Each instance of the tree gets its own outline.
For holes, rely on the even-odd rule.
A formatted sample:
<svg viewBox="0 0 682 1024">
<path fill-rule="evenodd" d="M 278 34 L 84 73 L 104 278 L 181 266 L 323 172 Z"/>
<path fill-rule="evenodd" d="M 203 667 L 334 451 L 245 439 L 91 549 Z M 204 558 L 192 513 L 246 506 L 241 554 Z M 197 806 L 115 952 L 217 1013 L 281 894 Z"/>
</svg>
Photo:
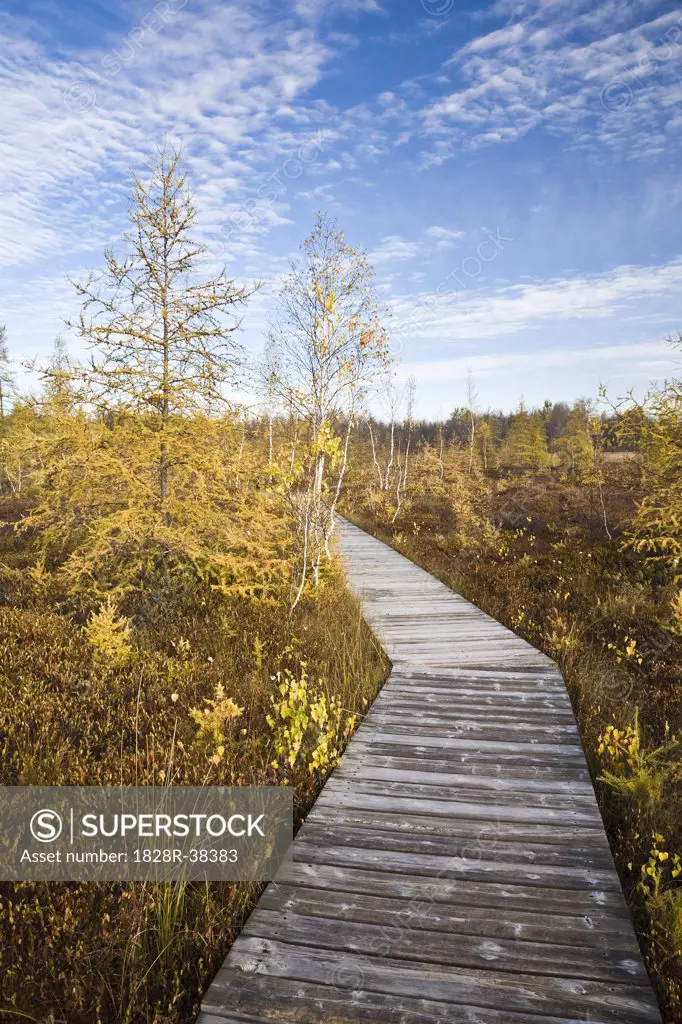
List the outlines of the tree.
<svg viewBox="0 0 682 1024">
<path fill-rule="evenodd" d="M 406 403 L 406 411 L 403 426 L 405 433 L 405 461 L 403 466 L 401 457 L 402 451 L 402 438 L 399 438 L 398 449 L 398 467 L 395 492 L 396 496 L 396 506 L 392 521 L 395 522 L 401 510 L 404 490 L 407 489 L 408 483 L 409 460 L 414 420 L 414 408 L 416 396 L 416 380 L 415 376 L 409 376 L 404 391 Z"/>
<path fill-rule="evenodd" d="M 43 388 L 39 403 L 44 416 L 52 417 L 70 413 L 75 409 L 82 397 L 77 385 L 80 368 L 70 357 L 66 343 L 61 335 L 57 335 L 54 340 L 51 358 L 47 365 L 39 366 L 35 360 L 27 364 L 28 368 L 37 372 Z"/>
<path fill-rule="evenodd" d="M 476 403 L 478 395 L 474 380 L 473 373 L 470 368 L 467 372 L 467 409 L 469 421 L 469 472 L 472 473 L 474 469 L 475 441 L 476 427 Z"/>
<path fill-rule="evenodd" d="M 576 403 L 569 412 L 564 429 L 556 444 L 557 451 L 562 453 L 566 470 L 576 477 L 580 481 L 584 481 L 594 474 L 595 464 L 595 448 L 593 443 L 592 424 L 588 403 L 581 401 Z"/>
<path fill-rule="evenodd" d="M 521 400 L 517 411 L 512 417 L 511 423 L 503 447 L 503 462 L 509 469 L 524 469 L 536 471 L 547 466 L 549 461 L 545 432 L 541 416 L 536 412 L 529 413 Z"/>
<path fill-rule="evenodd" d="M 549 443 L 551 444 L 558 439 L 561 435 L 565 433 L 570 413 L 570 406 L 565 402 L 554 403 L 546 401 L 543 408 L 542 413 L 543 418 Z"/>
<path fill-rule="evenodd" d="M 33 402 L 19 399 L 14 405 L 10 414 L 6 415 L 0 437 L 0 492 L 8 490 L 15 496 L 21 495 L 31 488 L 35 480 L 40 462 L 39 442 L 41 423 Z"/>
<path fill-rule="evenodd" d="M 130 220 L 133 228 L 124 236 L 130 251 L 120 259 L 110 250 L 105 251 L 106 272 L 75 286 L 84 306 L 75 329 L 94 349 L 83 376 L 90 400 L 102 410 L 114 409 L 119 413 L 139 413 L 150 443 L 156 447 L 157 479 L 155 488 L 159 511 L 167 525 L 172 519 L 172 468 L 186 459 L 183 418 L 192 413 L 207 413 L 224 403 L 224 384 L 235 381 L 242 352 L 233 336 L 239 325 L 234 311 L 246 302 L 250 292 L 227 277 L 225 270 L 216 277 L 201 282 L 196 276 L 199 262 L 207 249 L 191 237 L 197 211 L 180 168 L 180 154 L 163 150 L 149 184 L 134 176 Z"/>
<path fill-rule="evenodd" d="M 11 361 L 7 345 L 7 333 L 6 326 L 0 324 L 0 420 L 4 420 L 7 410 L 8 399 L 12 395 L 14 388 L 14 374 L 12 370 Z"/>
<path fill-rule="evenodd" d="M 485 415 L 478 425 L 476 441 L 476 447 L 484 473 L 497 467 L 497 453 L 495 445 L 495 439 L 492 426 L 489 418 Z"/>
<path fill-rule="evenodd" d="M 619 441 L 625 449 L 634 449 L 641 455 L 642 484 L 647 493 L 638 506 L 632 526 L 626 538 L 626 543 L 658 562 L 679 581 L 682 576 L 680 569 L 682 562 L 682 380 L 672 377 L 649 394 L 644 403 L 638 403 L 631 399 L 630 407 L 618 409 L 621 414 L 616 433 Z M 678 333 L 677 339 L 667 339 L 676 348 L 682 348 L 682 333 Z"/>
<path fill-rule="evenodd" d="M 290 275 L 280 295 L 278 317 L 270 335 L 270 364 L 264 373 L 284 403 L 303 421 L 307 434 L 305 451 L 300 461 L 297 479 L 290 484 L 290 496 L 298 516 L 302 547 L 300 583 L 293 604 L 301 598 L 310 564 L 318 583 L 322 554 L 326 552 L 333 527 L 335 508 L 345 472 L 350 431 L 363 394 L 388 362 L 387 334 L 381 323 L 381 312 L 374 295 L 374 279 L 366 254 L 349 246 L 335 220 L 319 213 L 312 233 L 304 240 L 302 258 L 292 262 Z M 329 479 L 330 470 L 336 472 L 333 485 Z"/>
<path fill-rule="evenodd" d="M 236 379 L 242 352 L 234 339 L 235 309 L 245 303 L 248 292 L 222 274 L 204 281 L 197 276 L 204 247 L 191 239 L 196 210 L 179 168 L 179 155 L 162 153 L 148 185 L 134 178 L 127 254 L 121 257 L 106 251 L 106 272 L 76 287 L 84 305 L 75 329 L 92 347 L 87 366 L 70 366 L 61 347 L 43 374 L 46 402 L 74 387 L 78 405 L 43 442 L 41 501 L 25 524 L 39 531 L 50 565 L 57 565 L 76 593 L 132 595 L 144 602 L 146 595 L 172 593 L 201 580 L 215 590 L 263 591 L 280 582 L 289 563 L 290 525 L 279 497 L 264 485 L 268 464 L 256 451 L 244 455 L 240 423 L 222 394 L 225 382 Z"/>
</svg>

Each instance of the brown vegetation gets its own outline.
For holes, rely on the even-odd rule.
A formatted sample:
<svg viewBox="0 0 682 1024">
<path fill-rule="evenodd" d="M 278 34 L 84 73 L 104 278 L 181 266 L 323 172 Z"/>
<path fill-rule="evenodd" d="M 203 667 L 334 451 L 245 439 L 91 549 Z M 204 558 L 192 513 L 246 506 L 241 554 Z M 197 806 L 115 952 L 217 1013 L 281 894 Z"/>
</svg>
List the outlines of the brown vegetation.
<svg viewBox="0 0 682 1024">
<path fill-rule="evenodd" d="M 538 452 L 546 451 L 546 433 L 538 436 L 534 425 L 528 436 L 537 439 L 512 473 L 502 468 L 485 472 L 480 451 L 471 469 L 468 439 L 452 441 L 427 426 L 421 436 L 412 427 L 413 462 L 397 503 L 395 485 L 379 486 L 374 461 L 388 458 L 390 441 L 377 445 L 377 429 L 359 436 L 344 508 L 355 522 L 389 543 L 556 660 L 563 671 L 573 701 L 622 883 L 634 915 L 647 964 L 669 1021 L 677 1021 L 682 1010 L 682 712 L 682 623 L 679 586 L 675 561 L 644 557 L 638 517 L 645 501 L 647 483 L 632 458 L 610 463 L 600 458 L 598 446 L 580 446 L 582 460 L 563 461 L 558 469 L 537 470 Z M 487 457 L 497 467 L 504 442 Z M 405 463 L 392 472 L 404 475 Z"/>
</svg>

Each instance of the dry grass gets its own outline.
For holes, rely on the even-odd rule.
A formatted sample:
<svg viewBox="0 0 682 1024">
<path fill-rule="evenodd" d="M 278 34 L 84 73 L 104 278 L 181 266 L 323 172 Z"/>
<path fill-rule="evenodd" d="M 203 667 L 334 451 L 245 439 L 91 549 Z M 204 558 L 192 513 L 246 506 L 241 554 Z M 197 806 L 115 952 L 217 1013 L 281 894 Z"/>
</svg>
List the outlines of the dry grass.
<svg viewBox="0 0 682 1024">
<path fill-rule="evenodd" d="M 385 661 L 339 578 L 332 574 L 317 597 L 303 602 L 292 616 L 284 606 L 241 598 L 217 600 L 208 593 L 184 594 L 178 608 L 166 605 L 131 632 L 130 650 L 122 660 L 103 656 L 81 620 L 66 612 L 50 579 L 30 569 L 33 553 L 5 530 L 0 577 L 0 785 L 259 784 L 290 782 L 294 787 L 296 812 L 301 819 L 322 783 L 324 771 L 309 772 L 304 756 L 292 767 L 273 768 L 273 736 L 266 720 L 278 670 L 300 672 L 301 662 L 329 699 L 337 698 L 346 714 L 360 716 L 385 677 Z M 21 883 L 0 885 L 0 1018 L 9 1020 L 77 1024 L 101 1022 L 177 1024 L 193 1020 L 201 995 L 259 892 L 255 885 L 219 883 L 182 885 Z M 244 711 L 229 734 L 221 757 L 201 735 L 191 710 L 205 707 L 219 683 Z"/>
</svg>

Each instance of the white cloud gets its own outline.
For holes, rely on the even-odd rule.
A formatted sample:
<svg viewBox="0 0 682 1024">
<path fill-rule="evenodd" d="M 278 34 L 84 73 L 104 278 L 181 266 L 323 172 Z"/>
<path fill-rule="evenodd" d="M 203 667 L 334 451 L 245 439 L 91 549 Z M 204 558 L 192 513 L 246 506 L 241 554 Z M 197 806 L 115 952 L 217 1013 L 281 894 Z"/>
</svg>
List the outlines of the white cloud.
<svg viewBox="0 0 682 1024">
<path fill-rule="evenodd" d="M 604 320 L 633 311 L 636 304 L 664 297 L 675 304 L 668 317 L 671 326 L 682 320 L 682 257 L 660 266 L 622 266 L 601 275 L 584 275 L 506 286 L 486 295 L 466 292 L 454 279 L 438 290 L 394 297 L 391 303 L 393 333 L 406 339 L 437 340 L 442 344 L 498 337 L 577 320 Z M 466 285 L 465 274 L 459 278 Z"/>
<path fill-rule="evenodd" d="M 134 46 L 129 37 L 104 39 L 98 48 L 71 59 L 53 57 L 25 38 L 26 22 L 6 19 L 0 43 L 0 87 L 6 95 L 0 119 L 0 156 L 4 186 L 0 204 L 0 231 L 5 241 L 0 256 L 3 265 L 26 262 L 109 241 L 124 203 L 131 169 L 144 167 L 165 137 L 183 145 L 204 220 L 215 222 L 259 191 L 269 175 L 278 174 L 285 188 L 263 213 L 264 226 L 283 222 L 289 202 L 317 163 L 330 160 L 332 145 L 346 134 L 351 149 L 382 146 L 381 131 L 360 119 L 307 99 L 308 90 L 319 81 L 334 53 L 312 28 L 284 16 L 274 21 L 239 5 L 201 0 L 180 10 Z M 325 142 L 317 154 L 306 148 L 302 175 L 296 166 L 301 149 L 322 130 Z M 113 198 L 119 209 L 107 207 Z"/>
<path fill-rule="evenodd" d="M 369 253 L 370 260 L 374 263 L 381 264 L 426 258 L 436 251 L 446 250 L 455 246 L 465 235 L 464 231 L 454 230 L 441 226 L 435 225 L 425 229 L 420 236 L 415 239 L 409 240 L 397 235 L 390 235 L 383 238 L 378 246 Z"/>
<path fill-rule="evenodd" d="M 369 253 L 370 262 L 379 264 L 412 259 L 416 257 L 419 252 L 420 246 L 417 241 L 409 241 L 397 235 L 390 235 L 384 237 L 378 246 Z"/>
<path fill-rule="evenodd" d="M 511 373 L 523 373 L 538 374 L 541 370 L 579 368 L 592 364 L 613 376 L 614 367 L 628 366 L 631 371 L 653 374 L 669 372 L 674 362 L 678 361 L 667 343 L 658 340 L 634 344 L 600 345 L 558 349 L 552 348 L 543 348 L 521 353 L 511 352 L 488 354 L 470 354 L 452 359 L 415 362 L 406 362 L 399 367 L 399 378 L 406 379 L 413 375 L 422 382 L 465 381 L 470 371 L 478 378 L 503 377 Z"/>
<path fill-rule="evenodd" d="M 468 45 L 467 49 L 471 52 L 482 52 L 517 43 L 523 39 L 526 33 L 525 26 L 519 22 L 505 27 L 492 32 L 484 36 L 477 37 Z"/>
<path fill-rule="evenodd" d="M 453 230 L 438 225 L 434 225 L 426 229 L 424 233 L 426 237 L 434 241 L 437 249 L 449 249 L 455 246 L 465 235 L 465 231 Z"/>
<path fill-rule="evenodd" d="M 326 0 L 296 0 L 296 10 L 301 16 L 312 20 L 319 19 L 332 13 L 344 12 L 352 14 L 365 13 L 381 13 L 382 9 L 377 0 L 336 0 L 332 5 Z"/>
<path fill-rule="evenodd" d="M 423 107 L 424 128 L 439 138 L 439 144 L 426 155 L 426 164 L 442 162 L 462 148 L 517 140 L 539 125 L 573 136 L 572 144 L 581 148 L 597 139 L 610 146 L 627 146 L 632 155 L 654 152 L 679 135 L 679 70 L 682 63 L 682 20 L 677 10 L 647 20 L 648 0 L 631 4 L 610 0 L 598 6 L 566 0 L 533 0 L 508 6 L 513 20 L 507 25 L 469 41 L 447 63 L 456 87 Z M 506 8 L 497 4 L 498 16 Z"/>
</svg>

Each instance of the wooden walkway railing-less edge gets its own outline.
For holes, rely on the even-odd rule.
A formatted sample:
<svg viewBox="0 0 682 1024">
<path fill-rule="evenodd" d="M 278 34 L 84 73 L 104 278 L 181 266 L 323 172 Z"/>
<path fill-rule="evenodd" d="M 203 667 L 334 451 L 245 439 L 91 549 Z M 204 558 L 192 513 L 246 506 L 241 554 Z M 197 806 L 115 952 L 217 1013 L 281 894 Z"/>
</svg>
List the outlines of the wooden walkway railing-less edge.
<svg viewBox="0 0 682 1024">
<path fill-rule="evenodd" d="M 348 747 L 341 767 L 333 772 L 295 841 L 293 861 L 266 890 L 204 998 L 199 1024 L 260 1024 L 277 1021 L 317 1024 L 392 1022 L 396 1024 L 578 1024 L 660 1024 L 661 1020 L 615 871 L 563 679 L 552 661 L 408 560 L 349 523 L 340 524 L 340 543 L 351 587 L 362 599 L 365 616 L 393 663 L 391 675 Z"/>
</svg>

